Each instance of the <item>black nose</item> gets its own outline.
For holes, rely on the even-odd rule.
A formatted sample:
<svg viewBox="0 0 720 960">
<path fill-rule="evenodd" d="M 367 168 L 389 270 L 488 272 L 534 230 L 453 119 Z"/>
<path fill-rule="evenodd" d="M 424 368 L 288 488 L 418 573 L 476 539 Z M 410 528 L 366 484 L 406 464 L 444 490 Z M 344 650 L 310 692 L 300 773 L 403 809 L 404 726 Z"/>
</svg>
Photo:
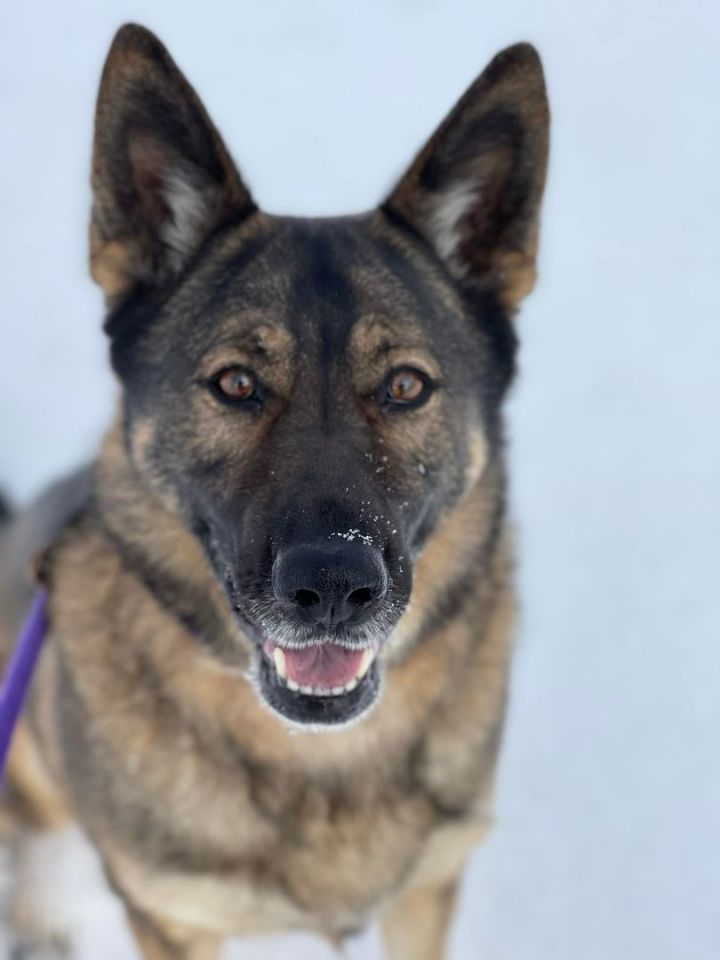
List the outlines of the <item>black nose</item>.
<svg viewBox="0 0 720 960">
<path fill-rule="evenodd" d="M 279 601 L 305 623 L 320 624 L 329 629 L 343 623 L 364 619 L 378 602 L 385 597 L 388 587 L 388 577 L 385 565 L 379 552 L 364 544 L 344 543 L 325 546 L 308 545 L 293 547 L 279 554 L 274 564 L 272 580 L 275 594 Z"/>
</svg>

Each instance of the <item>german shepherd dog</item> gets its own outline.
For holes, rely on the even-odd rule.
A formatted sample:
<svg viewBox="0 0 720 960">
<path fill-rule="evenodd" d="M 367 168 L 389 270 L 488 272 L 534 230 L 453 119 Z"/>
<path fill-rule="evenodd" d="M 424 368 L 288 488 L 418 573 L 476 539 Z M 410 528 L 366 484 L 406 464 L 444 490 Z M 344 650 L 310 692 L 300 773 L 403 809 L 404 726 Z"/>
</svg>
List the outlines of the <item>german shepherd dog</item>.
<svg viewBox="0 0 720 960">
<path fill-rule="evenodd" d="M 547 161 L 548 109 L 541 66 L 534 48 L 520 44 L 499 54 L 460 100 L 384 203 L 368 215 L 300 220 L 259 211 L 201 103 L 158 39 L 132 24 L 117 33 L 104 68 L 97 107 L 92 176 L 91 269 L 106 298 L 111 360 L 121 387 L 119 410 L 96 463 L 3 527 L 4 652 L 31 594 L 27 558 L 41 549 L 40 573 L 49 590 L 51 631 L 10 761 L 8 806 L 35 828 L 78 823 L 98 851 L 108 879 L 124 903 L 144 960 L 211 960 L 228 937 L 298 930 L 313 931 L 337 942 L 378 918 L 390 960 L 440 960 L 464 861 L 487 827 L 507 689 L 513 614 L 512 565 L 506 518 L 502 406 L 515 366 L 514 313 L 534 282 L 540 205 Z"/>
</svg>

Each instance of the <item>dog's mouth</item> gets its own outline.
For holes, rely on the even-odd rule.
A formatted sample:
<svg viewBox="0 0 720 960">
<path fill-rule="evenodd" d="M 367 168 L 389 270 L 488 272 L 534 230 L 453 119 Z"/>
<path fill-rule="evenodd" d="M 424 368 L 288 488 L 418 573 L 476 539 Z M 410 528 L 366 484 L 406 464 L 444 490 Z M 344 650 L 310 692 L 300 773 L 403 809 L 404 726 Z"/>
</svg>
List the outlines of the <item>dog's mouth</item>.
<svg viewBox="0 0 720 960">
<path fill-rule="evenodd" d="M 286 719 L 304 725 L 335 725 L 348 723 L 361 715 L 376 702 L 380 689 L 380 668 L 377 660 L 378 646 L 348 647 L 329 641 L 298 647 L 284 647 L 268 639 L 263 645 L 259 672 L 260 690 L 268 704 Z"/>
</svg>

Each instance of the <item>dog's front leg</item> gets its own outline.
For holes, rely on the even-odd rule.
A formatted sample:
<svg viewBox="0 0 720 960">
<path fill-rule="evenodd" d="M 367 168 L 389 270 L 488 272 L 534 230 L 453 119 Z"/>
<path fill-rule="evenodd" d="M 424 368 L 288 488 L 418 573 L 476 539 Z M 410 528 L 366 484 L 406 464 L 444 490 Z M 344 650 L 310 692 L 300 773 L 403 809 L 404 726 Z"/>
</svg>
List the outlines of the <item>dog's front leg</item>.
<svg viewBox="0 0 720 960">
<path fill-rule="evenodd" d="M 459 879 L 455 878 L 441 885 L 413 888 L 400 895 L 387 910 L 382 921 L 382 933 L 386 960 L 445 960 L 448 929 L 455 909 Z"/>
<path fill-rule="evenodd" d="M 144 960 L 219 960 L 223 940 L 212 935 L 181 929 L 176 924 L 169 924 L 128 907 L 128 914 L 133 933 Z"/>
</svg>

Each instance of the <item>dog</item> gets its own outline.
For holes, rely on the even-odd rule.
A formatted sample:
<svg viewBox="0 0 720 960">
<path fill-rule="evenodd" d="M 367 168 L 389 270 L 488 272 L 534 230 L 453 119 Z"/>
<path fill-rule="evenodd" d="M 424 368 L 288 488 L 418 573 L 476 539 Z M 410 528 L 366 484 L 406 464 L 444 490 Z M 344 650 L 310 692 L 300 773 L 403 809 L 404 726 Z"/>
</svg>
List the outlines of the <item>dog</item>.
<svg viewBox="0 0 720 960">
<path fill-rule="evenodd" d="M 516 367 L 515 313 L 535 280 L 540 209 L 547 164 L 549 115 L 541 62 L 532 46 L 523 43 L 501 52 L 467 91 L 380 207 L 364 215 L 325 220 L 269 216 L 258 209 L 202 103 L 156 37 L 137 25 L 126 25 L 113 40 L 99 90 L 92 168 L 91 273 L 106 297 L 111 363 L 122 389 L 119 407 L 96 462 L 49 492 L 34 508 L 4 522 L 1 553 L 5 653 L 32 593 L 30 562 L 49 591 L 50 634 L 10 758 L 7 809 L 34 830 L 78 823 L 100 855 L 105 873 L 123 903 L 144 960 L 215 960 L 226 938 L 306 929 L 337 942 L 378 919 L 388 960 L 441 960 L 464 862 L 488 829 L 511 659 L 514 601 L 502 410 Z"/>
</svg>

